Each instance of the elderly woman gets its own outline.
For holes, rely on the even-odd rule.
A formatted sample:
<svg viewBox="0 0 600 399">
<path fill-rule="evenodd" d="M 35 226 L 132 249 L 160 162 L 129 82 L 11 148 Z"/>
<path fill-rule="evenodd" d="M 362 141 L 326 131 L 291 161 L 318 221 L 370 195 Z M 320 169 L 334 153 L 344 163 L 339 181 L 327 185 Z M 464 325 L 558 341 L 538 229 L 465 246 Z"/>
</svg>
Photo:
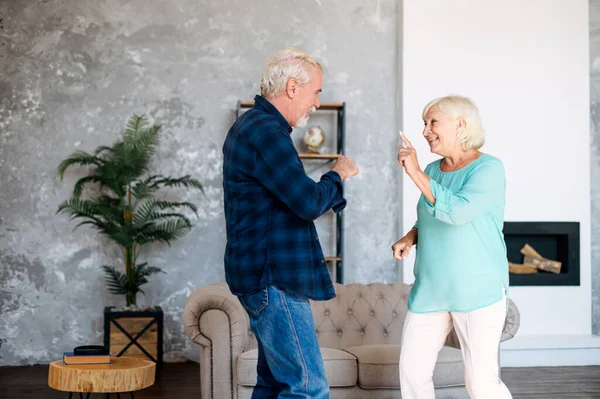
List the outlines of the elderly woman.
<svg viewBox="0 0 600 399">
<path fill-rule="evenodd" d="M 477 108 L 468 98 L 457 96 L 448 96 L 433 100 L 423 109 L 424 135 L 432 152 L 443 157 L 421 170 L 415 149 L 407 138 L 401 133 L 404 143 L 398 150 L 398 161 L 422 193 L 417 206 L 417 223 L 408 233 L 392 246 L 395 259 L 405 259 L 413 245 L 418 245 L 414 269 L 415 281 L 408 300 L 409 311 L 405 320 L 400 361 L 401 390 L 403 399 L 434 399 L 433 372 L 438 354 L 453 326 L 461 344 L 467 390 L 472 399 L 512 398 L 510 392 L 500 379 L 498 371 L 498 349 L 507 309 L 508 265 L 503 234 L 505 195 L 505 176 L 503 164 L 499 159 L 479 151 L 484 143 L 484 132 Z"/>
</svg>

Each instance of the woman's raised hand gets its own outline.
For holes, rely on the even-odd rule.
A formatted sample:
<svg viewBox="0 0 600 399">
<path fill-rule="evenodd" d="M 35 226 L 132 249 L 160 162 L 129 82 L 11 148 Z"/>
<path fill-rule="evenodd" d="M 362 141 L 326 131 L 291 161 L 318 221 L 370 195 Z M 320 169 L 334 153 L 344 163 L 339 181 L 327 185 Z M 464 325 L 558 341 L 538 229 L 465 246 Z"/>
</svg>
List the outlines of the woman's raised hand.
<svg viewBox="0 0 600 399">
<path fill-rule="evenodd" d="M 401 131 L 399 133 L 401 138 L 403 142 L 403 145 L 400 145 L 398 151 L 398 163 L 403 166 L 407 174 L 410 175 L 416 171 L 420 171 L 420 167 L 418 163 L 417 154 L 415 149 L 411 143 Z"/>
</svg>

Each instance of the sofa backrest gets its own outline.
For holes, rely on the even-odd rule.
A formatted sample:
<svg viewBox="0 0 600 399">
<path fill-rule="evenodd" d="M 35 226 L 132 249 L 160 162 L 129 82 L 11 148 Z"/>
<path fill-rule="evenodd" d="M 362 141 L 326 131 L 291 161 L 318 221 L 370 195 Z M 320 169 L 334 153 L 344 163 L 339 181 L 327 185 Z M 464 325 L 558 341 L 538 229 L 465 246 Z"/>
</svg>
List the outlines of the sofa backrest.
<svg viewBox="0 0 600 399">
<path fill-rule="evenodd" d="M 407 310 L 407 298 L 412 285 L 398 282 L 394 283 L 349 284 L 345 285 L 335 283 L 336 298 L 326 301 L 310 301 L 316 330 L 320 346 L 337 349 L 366 344 L 400 344 L 403 325 Z M 249 329 L 250 334 L 247 349 L 256 348 L 257 344 L 254 336 Z"/>
<path fill-rule="evenodd" d="M 412 286 L 402 283 L 373 283 L 369 284 L 351 284 L 345 285 L 335 284 L 336 298 L 328 301 L 311 301 L 314 320 L 320 346 L 337 349 L 360 345 L 387 344 L 400 344 L 404 320 L 407 312 L 407 298 Z"/>
</svg>

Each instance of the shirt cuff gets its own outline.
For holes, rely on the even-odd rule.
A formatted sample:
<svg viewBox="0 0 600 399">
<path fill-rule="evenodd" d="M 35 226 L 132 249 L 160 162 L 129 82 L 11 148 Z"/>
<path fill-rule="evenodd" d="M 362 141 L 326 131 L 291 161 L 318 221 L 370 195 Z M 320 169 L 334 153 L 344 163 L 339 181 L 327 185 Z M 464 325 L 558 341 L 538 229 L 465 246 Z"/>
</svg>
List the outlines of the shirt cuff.
<svg viewBox="0 0 600 399">
<path fill-rule="evenodd" d="M 341 177 L 336 171 L 330 170 L 323 176 L 326 176 L 337 186 L 338 190 L 337 194 L 335 195 L 334 202 L 331 208 L 335 213 L 339 213 L 341 211 L 346 207 L 347 203 L 346 199 L 343 196 L 343 186 Z"/>
<path fill-rule="evenodd" d="M 332 209 L 335 213 L 339 213 L 341 211 L 346 207 L 347 203 L 346 199 L 344 198 L 343 197 L 342 201 L 333 206 Z"/>
<path fill-rule="evenodd" d="M 434 180 L 430 178 L 430 187 L 432 191 L 433 196 L 436 202 L 433 204 L 425 197 L 425 201 L 428 210 L 431 214 L 435 216 L 435 212 L 439 211 L 444 213 L 451 214 L 452 208 L 446 198 L 447 190 Z"/>
<path fill-rule="evenodd" d="M 341 177 L 338 172 L 334 171 L 335 170 L 331 170 L 324 174 L 331 176 L 332 180 L 337 183 L 342 183 L 342 181 Z"/>
</svg>

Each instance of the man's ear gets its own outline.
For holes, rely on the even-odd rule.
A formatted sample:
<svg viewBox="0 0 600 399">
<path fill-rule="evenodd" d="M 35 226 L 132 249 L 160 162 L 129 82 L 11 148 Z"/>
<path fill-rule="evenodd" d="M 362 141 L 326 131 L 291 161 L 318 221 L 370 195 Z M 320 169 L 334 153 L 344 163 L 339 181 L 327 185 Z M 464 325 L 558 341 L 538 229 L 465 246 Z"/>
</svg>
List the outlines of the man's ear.
<svg viewBox="0 0 600 399">
<path fill-rule="evenodd" d="M 296 95 L 299 85 L 296 79 L 292 78 L 288 80 L 286 87 L 286 93 L 289 98 L 294 98 Z"/>
</svg>

